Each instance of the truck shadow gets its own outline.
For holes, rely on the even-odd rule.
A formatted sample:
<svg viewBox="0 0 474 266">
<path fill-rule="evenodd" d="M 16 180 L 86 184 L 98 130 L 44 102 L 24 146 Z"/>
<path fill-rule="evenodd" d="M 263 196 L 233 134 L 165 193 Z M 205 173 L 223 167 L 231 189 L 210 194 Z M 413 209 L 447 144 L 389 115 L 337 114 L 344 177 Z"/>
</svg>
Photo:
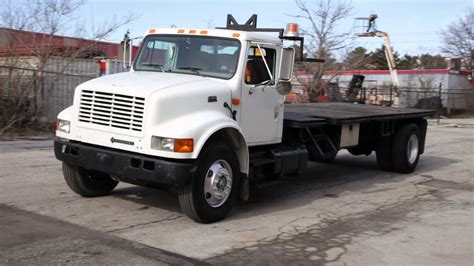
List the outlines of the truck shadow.
<svg viewBox="0 0 474 266">
<path fill-rule="evenodd" d="M 121 188 L 114 190 L 112 196 L 119 198 L 123 200 L 130 201 L 140 205 L 144 206 L 139 209 L 144 211 L 150 208 L 157 208 L 166 210 L 171 212 L 182 213 L 179 204 L 177 196 L 175 193 L 169 191 L 156 189 L 137 186 L 131 186 L 129 187 Z"/>
<path fill-rule="evenodd" d="M 422 156 L 415 172 L 410 174 L 405 174 L 386 172 L 378 169 L 374 155 L 368 156 L 353 156 L 349 154 L 342 154 L 330 163 L 309 163 L 306 172 L 300 176 L 285 176 L 280 181 L 267 187 L 259 188 L 257 192 L 257 196 L 253 202 L 239 205 L 229 220 L 245 219 L 257 215 L 281 211 L 288 209 L 301 207 L 323 198 L 338 198 L 340 193 L 348 192 L 369 191 L 375 190 L 378 191 L 385 188 L 380 188 L 379 184 L 396 183 L 401 182 L 410 177 L 419 175 L 430 176 L 428 173 L 447 166 L 451 164 L 459 162 L 459 160 L 433 156 Z M 362 193 L 372 193 L 370 192 L 359 192 Z"/>
<path fill-rule="evenodd" d="M 245 219 L 255 215 L 259 215 L 304 206 L 322 198 L 337 198 L 340 193 L 349 191 L 354 192 L 370 189 L 384 183 L 400 182 L 414 175 L 421 175 L 460 161 L 458 160 L 433 156 L 422 156 L 416 171 L 411 174 L 403 174 L 386 172 L 378 170 L 374 155 L 368 156 L 354 156 L 347 154 L 341 154 L 332 163 L 309 163 L 305 173 L 299 176 L 284 176 L 276 182 L 271 182 L 261 187 L 257 191 L 256 196 L 251 202 L 239 204 L 227 220 Z M 145 210 L 151 208 L 157 208 L 181 214 L 180 208 L 176 193 L 155 189 L 136 186 L 115 189 L 112 196 L 144 206 L 139 209 Z"/>
</svg>

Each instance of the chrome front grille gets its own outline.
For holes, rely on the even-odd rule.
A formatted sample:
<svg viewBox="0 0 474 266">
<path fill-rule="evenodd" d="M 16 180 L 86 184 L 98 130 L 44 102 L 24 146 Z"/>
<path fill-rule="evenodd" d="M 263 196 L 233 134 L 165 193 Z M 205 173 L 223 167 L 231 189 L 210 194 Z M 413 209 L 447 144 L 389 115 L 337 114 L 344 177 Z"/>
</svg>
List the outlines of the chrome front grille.
<svg viewBox="0 0 474 266">
<path fill-rule="evenodd" d="M 79 121 L 81 122 L 122 129 L 141 132 L 143 127 L 143 121 L 145 101 L 144 98 L 120 94 L 102 92 L 87 90 L 82 90 L 81 95 L 79 109 Z"/>
</svg>

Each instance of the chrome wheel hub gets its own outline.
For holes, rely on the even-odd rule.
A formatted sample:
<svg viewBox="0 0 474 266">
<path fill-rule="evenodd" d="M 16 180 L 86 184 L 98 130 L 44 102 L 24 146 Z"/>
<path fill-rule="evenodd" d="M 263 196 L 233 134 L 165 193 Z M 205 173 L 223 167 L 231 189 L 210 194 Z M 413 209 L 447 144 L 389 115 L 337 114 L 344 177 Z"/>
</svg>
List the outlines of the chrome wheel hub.
<svg viewBox="0 0 474 266">
<path fill-rule="evenodd" d="M 416 160 L 418 156 L 419 145 L 417 136 L 413 134 L 409 139 L 407 145 L 407 154 L 408 162 L 411 164 L 413 164 Z"/>
<path fill-rule="evenodd" d="M 227 161 L 223 160 L 218 160 L 211 165 L 208 170 L 206 174 L 204 185 L 204 195 L 207 202 L 210 206 L 216 208 L 222 206 L 226 202 L 230 195 L 232 188 L 232 170 L 230 165 Z"/>
</svg>

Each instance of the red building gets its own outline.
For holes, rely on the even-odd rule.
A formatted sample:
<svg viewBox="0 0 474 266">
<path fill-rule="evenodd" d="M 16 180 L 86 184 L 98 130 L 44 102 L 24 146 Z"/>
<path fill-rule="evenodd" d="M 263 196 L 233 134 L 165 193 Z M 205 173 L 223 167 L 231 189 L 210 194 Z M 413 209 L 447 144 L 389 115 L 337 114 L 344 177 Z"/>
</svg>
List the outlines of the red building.
<svg viewBox="0 0 474 266">
<path fill-rule="evenodd" d="M 3 28 L 0 28 L 0 57 L 11 56 L 33 56 L 44 51 L 60 56 L 77 55 L 78 58 L 93 58 L 100 57 L 108 59 L 121 59 L 122 55 L 122 44 L 102 41 L 97 41 L 71 37 L 56 35 L 50 35 L 41 33 Z M 133 54 L 136 54 L 138 47 L 134 47 Z"/>
</svg>

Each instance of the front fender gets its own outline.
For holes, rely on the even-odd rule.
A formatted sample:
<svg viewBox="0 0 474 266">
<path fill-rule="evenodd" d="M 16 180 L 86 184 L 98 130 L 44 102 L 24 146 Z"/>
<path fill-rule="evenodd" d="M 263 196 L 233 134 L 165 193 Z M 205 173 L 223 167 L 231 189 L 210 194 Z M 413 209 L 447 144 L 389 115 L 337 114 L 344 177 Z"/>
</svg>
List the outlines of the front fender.
<svg viewBox="0 0 474 266">
<path fill-rule="evenodd" d="M 248 174 L 249 164 L 249 153 L 247 143 L 242 133 L 238 124 L 232 119 L 228 118 L 228 119 L 215 123 L 209 126 L 203 133 L 199 139 L 196 143 L 194 152 L 194 156 L 198 156 L 209 139 L 216 134 L 219 134 L 220 137 L 223 137 L 231 143 L 234 150 L 239 161 L 240 169 L 241 173 Z"/>
<path fill-rule="evenodd" d="M 72 121 L 74 113 L 73 112 L 73 106 L 70 106 L 60 112 L 57 116 L 58 119 L 66 120 L 68 121 Z"/>
<path fill-rule="evenodd" d="M 162 137 L 177 138 L 192 138 L 194 141 L 194 148 L 192 153 L 185 154 L 183 153 L 165 152 L 167 157 L 176 158 L 180 158 L 197 159 L 206 142 L 217 132 L 223 129 L 231 129 L 239 135 L 239 141 L 242 142 L 240 149 L 237 153 L 240 162 L 241 172 L 246 173 L 248 172 L 248 150 L 245 139 L 237 122 L 222 112 L 209 110 L 207 111 L 195 112 L 191 114 L 167 121 L 165 123 L 154 126 L 151 131 L 151 135 Z"/>
</svg>

